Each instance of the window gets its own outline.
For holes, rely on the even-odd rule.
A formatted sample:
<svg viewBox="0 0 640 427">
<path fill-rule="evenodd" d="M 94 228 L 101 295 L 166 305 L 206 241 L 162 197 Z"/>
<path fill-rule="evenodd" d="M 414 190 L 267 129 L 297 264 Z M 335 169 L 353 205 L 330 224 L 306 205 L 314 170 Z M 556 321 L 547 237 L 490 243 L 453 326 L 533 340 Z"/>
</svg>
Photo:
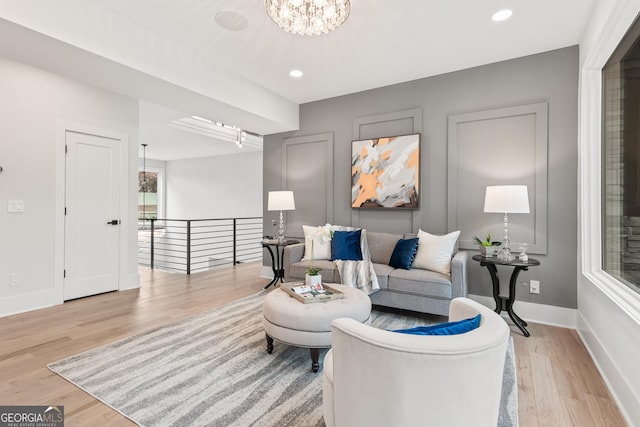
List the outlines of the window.
<svg viewBox="0 0 640 427">
<path fill-rule="evenodd" d="M 603 134 L 602 159 L 603 163 L 602 190 L 603 269 L 633 290 L 640 293 L 640 48 L 640 23 L 636 21 L 631 27 L 620 43 L 603 69 Z"/>
<path fill-rule="evenodd" d="M 138 171 L 138 216 L 139 220 L 154 219 L 162 218 L 163 214 L 163 174 L 161 169 L 151 168 L 147 168 L 147 171 L 141 170 Z"/>
</svg>

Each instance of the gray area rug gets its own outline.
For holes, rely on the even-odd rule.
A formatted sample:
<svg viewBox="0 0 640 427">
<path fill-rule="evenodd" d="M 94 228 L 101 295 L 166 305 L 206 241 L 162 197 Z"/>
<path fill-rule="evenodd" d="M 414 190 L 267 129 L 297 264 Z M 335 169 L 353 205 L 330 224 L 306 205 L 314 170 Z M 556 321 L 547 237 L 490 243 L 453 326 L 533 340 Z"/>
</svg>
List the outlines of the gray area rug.
<svg viewBox="0 0 640 427">
<path fill-rule="evenodd" d="M 114 343 L 49 364 L 50 369 L 138 424 L 144 426 L 324 426 L 322 415 L 322 373 L 311 373 L 309 350 L 276 343 L 272 356 L 266 353 L 265 335 L 261 324 L 262 302 L 265 292 L 257 294 L 199 314 L 175 323 L 148 331 Z M 517 426 L 517 386 L 513 345 L 510 341 L 505 368 L 499 426 Z M 385 329 L 407 328 L 427 324 L 425 319 L 374 310 L 371 325 Z M 319 357 L 322 362 L 325 349 Z"/>
</svg>

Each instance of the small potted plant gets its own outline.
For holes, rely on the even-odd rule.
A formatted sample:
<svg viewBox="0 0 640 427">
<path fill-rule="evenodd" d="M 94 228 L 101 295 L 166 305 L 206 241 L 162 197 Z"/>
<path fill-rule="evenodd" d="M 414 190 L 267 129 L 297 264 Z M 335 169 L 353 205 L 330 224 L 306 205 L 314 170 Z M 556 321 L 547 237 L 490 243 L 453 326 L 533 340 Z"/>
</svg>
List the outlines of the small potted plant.
<svg viewBox="0 0 640 427">
<path fill-rule="evenodd" d="M 306 285 L 313 285 L 319 283 L 321 283 L 321 279 L 322 279 L 320 274 L 321 268 L 312 266 L 310 266 L 305 272 L 305 281 Z"/>
<path fill-rule="evenodd" d="M 491 242 L 491 233 L 488 233 L 485 239 L 486 240 L 482 240 L 476 236 L 473 237 L 474 241 L 479 244 L 480 252 L 482 256 L 487 257 L 491 257 L 495 255 L 496 246 L 498 246 L 502 243 L 498 242 Z"/>
<path fill-rule="evenodd" d="M 311 248 L 310 265 L 305 272 L 305 285 L 312 285 L 316 284 L 321 283 L 322 278 L 320 274 L 321 268 L 313 266 L 314 260 L 314 245 L 315 241 L 312 237 L 311 244 Z"/>
</svg>

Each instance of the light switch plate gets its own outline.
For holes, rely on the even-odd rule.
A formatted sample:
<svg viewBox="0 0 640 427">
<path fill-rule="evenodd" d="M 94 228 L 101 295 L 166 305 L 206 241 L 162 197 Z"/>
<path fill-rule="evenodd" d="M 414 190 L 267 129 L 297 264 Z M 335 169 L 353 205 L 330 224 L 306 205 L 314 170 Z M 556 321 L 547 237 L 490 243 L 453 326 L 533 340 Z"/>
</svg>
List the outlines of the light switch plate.
<svg viewBox="0 0 640 427">
<path fill-rule="evenodd" d="M 8 203 L 8 212 L 15 213 L 20 213 L 24 212 L 24 201 L 22 200 L 9 200 Z"/>
</svg>

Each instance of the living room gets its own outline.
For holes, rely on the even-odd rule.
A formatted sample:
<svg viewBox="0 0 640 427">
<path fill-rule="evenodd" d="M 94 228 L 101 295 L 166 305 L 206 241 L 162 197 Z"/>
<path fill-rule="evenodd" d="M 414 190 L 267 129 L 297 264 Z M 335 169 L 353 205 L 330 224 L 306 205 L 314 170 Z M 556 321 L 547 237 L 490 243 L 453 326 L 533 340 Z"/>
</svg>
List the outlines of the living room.
<svg viewBox="0 0 640 427">
<path fill-rule="evenodd" d="M 75 53 L 71 35 L 61 30 L 73 2 L 57 7 L 26 2 L 21 7 L 4 0 L 0 8 L 2 38 L 0 71 L 4 96 L 0 103 L 7 123 L 0 128 L 4 185 L 0 189 L 2 200 L 25 199 L 24 214 L 2 212 L 3 233 L 8 244 L 2 250 L 1 278 L 20 270 L 24 275 L 20 286 L 0 289 L 0 316 L 62 304 L 64 246 L 60 238 L 64 230 L 60 163 L 64 165 L 58 123 L 67 121 L 110 130 L 127 137 L 128 145 L 121 157 L 126 178 L 122 194 L 118 281 L 120 291 L 141 287 L 136 261 L 135 208 L 128 206 L 135 197 L 134 178 L 137 172 L 139 99 L 147 99 L 197 113 L 221 111 L 219 119 L 251 129 L 251 117 L 265 136 L 263 163 L 264 234 L 272 234 L 273 213 L 266 210 L 267 192 L 292 188 L 296 194 L 296 210 L 287 213 L 288 237 L 301 238 L 300 224 L 321 225 L 328 222 L 391 232 L 416 232 L 420 228 L 439 235 L 450 231 L 452 207 L 487 215 L 464 197 L 451 206 L 450 172 L 456 165 L 450 161 L 449 117 L 539 103 L 548 104 L 548 141 L 546 207 L 536 212 L 546 216 L 547 252 L 531 253 L 542 265 L 522 275 L 522 281 L 537 280 L 541 283 L 541 294 L 531 294 L 523 287 L 518 288 L 519 313 L 528 320 L 576 329 L 630 426 L 640 418 L 640 379 L 633 356 L 640 350 L 636 338 L 640 320 L 640 299 L 602 271 L 600 220 L 600 139 L 601 69 L 640 10 L 639 1 L 596 1 L 580 8 L 584 26 L 573 44 L 548 47 L 532 54 L 512 53 L 509 59 L 471 65 L 346 93 L 295 102 L 255 85 L 253 94 L 247 87 L 202 86 L 203 91 L 184 93 L 168 86 L 180 83 L 183 74 L 155 63 L 156 81 L 143 80 L 135 70 L 113 64 L 109 56 L 127 57 L 129 64 L 148 59 L 134 54 L 121 39 L 122 52 L 97 49 Z M 422 205 L 418 211 L 385 213 L 350 209 L 350 167 L 352 139 L 419 133 L 422 138 Z M 287 181 L 288 166 L 282 160 L 291 157 L 290 146 L 326 147 L 327 135 L 331 136 L 332 156 L 322 147 L 311 169 L 325 172 L 326 181 L 300 185 Z M 470 295 L 490 300 L 491 280 L 479 265 L 471 265 Z M 141 33 L 130 39 L 154 45 L 153 35 Z M 207 68 L 185 60 L 202 79 Z M 98 70 L 86 65 L 87 54 L 99 62 Z M 287 82 L 292 93 L 305 79 Z M 501 234 L 501 217 L 496 216 L 494 234 Z M 333 66 L 343 71 L 350 66 L 347 61 Z M 351 61 L 367 61 L 354 51 Z M 415 56 L 429 55 L 416 45 Z M 498 161 L 487 168 L 500 170 L 502 163 Z M 137 34 L 131 27 L 121 37 Z M 355 7 L 349 19 L 359 20 Z M 219 69 L 220 76 L 228 76 L 229 70 Z M 129 86 L 130 95 L 123 95 L 123 86 Z M 468 239 L 476 230 L 463 230 Z M 296 46 L 307 39 L 295 39 Z M 379 120 L 386 114 L 393 120 Z M 31 267 L 35 258 L 39 268 Z"/>
</svg>

